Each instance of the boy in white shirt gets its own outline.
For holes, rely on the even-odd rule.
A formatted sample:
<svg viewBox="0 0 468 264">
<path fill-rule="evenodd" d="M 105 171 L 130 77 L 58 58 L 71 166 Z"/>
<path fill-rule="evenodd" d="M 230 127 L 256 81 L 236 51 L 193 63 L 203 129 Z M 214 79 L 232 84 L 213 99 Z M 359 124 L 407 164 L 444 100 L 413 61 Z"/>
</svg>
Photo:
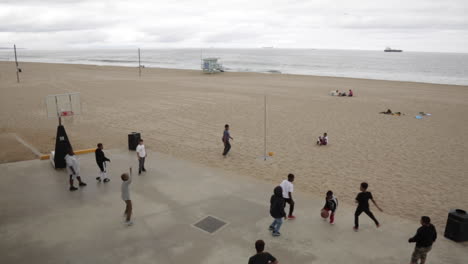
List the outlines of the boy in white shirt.
<svg viewBox="0 0 468 264">
<path fill-rule="evenodd" d="M 125 224 L 129 226 L 133 225 L 133 222 L 131 221 L 132 209 L 132 203 L 130 198 L 129 185 L 131 184 L 132 180 L 132 169 L 130 166 L 130 174 L 124 172 L 121 176 L 122 181 L 121 190 L 121 197 L 123 201 L 124 201 L 126 205 L 124 213 L 125 219 Z"/>
<path fill-rule="evenodd" d="M 294 188 L 292 181 L 293 183 L 295 177 L 294 174 L 289 173 L 291 174 L 288 174 L 288 180 L 283 180 L 281 184 L 279 185 L 282 187 L 283 193 L 283 197 L 286 201 L 285 206 L 287 202 L 290 206 L 289 210 L 288 219 L 292 220 L 296 218 L 293 214 L 294 206 L 295 203 L 292 197 L 292 193 Z"/>
<path fill-rule="evenodd" d="M 79 185 L 81 187 L 88 185 L 86 183 L 82 182 L 80 175 L 79 164 L 79 162 L 74 153 L 72 149 L 69 149 L 68 153 L 65 157 L 66 165 L 68 174 L 70 178 L 69 179 L 70 186 L 69 189 L 70 191 L 74 191 L 78 189 L 79 188 L 74 187 L 74 179 L 78 179 Z"/>
<path fill-rule="evenodd" d="M 142 171 L 145 172 L 146 172 L 146 170 L 144 166 L 146 156 L 147 156 L 144 144 L 143 143 L 143 139 L 140 139 L 139 142 L 138 146 L 136 148 L 137 157 L 139 162 L 139 170 L 138 174 L 140 175 Z"/>
</svg>

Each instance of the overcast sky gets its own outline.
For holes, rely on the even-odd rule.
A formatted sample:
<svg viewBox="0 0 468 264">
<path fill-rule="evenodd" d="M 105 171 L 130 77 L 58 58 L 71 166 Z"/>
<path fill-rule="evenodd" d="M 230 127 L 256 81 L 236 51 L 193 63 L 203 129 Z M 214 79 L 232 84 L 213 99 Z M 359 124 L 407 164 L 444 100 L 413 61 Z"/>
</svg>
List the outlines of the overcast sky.
<svg viewBox="0 0 468 264">
<path fill-rule="evenodd" d="M 105 48 L 182 48 L 186 47 L 253 48 L 268 46 L 279 48 L 312 48 L 381 50 L 387 46 L 416 51 L 468 52 L 468 0 L 272 0 L 206 0 L 202 1 L 196 0 L 135 0 L 131 1 L 111 0 L 0 0 L 0 47 L 9 47 L 15 43 L 20 47 L 32 49 Z"/>
</svg>

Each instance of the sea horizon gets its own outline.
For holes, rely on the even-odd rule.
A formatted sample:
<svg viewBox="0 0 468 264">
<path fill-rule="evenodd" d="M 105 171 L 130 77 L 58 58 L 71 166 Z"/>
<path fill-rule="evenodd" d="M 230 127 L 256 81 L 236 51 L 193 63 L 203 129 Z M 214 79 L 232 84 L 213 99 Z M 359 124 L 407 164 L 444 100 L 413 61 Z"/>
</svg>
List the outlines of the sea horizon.
<svg viewBox="0 0 468 264">
<path fill-rule="evenodd" d="M 468 85 L 468 53 L 426 52 L 405 51 L 401 52 L 389 53 L 382 50 L 351 50 L 329 49 L 301 48 L 288 49 L 284 48 L 208 48 L 204 49 L 194 48 L 159 48 L 155 49 L 141 49 L 141 64 L 149 68 L 201 70 L 201 58 L 214 57 L 219 58 L 227 72 L 249 72 L 337 77 L 429 83 L 459 85 Z M 18 49 L 18 62 L 32 62 L 55 63 L 138 67 L 138 49 L 104 48 L 95 48 L 91 49 L 56 49 L 46 50 Z M 0 49 L 0 61 L 14 61 L 14 54 L 11 49 Z"/>
</svg>

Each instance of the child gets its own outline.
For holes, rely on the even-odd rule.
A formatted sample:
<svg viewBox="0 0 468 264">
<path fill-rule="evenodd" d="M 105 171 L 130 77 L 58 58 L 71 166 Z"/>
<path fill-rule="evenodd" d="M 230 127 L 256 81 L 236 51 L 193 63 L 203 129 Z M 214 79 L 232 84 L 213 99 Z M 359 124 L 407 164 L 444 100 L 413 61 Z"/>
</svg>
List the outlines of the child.
<svg viewBox="0 0 468 264">
<path fill-rule="evenodd" d="M 317 145 L 327 145 L 328 143 L 328 138 L 327 133 L 323 133 L 325 134 L 323 136 L 319 136 L 318 140 L 317 141 Z"/>
<path fill-rule="evenodd" d="M 139 170 L 138 175 L 140 175 L 142 171 L 145 172 L 146 172 L 145 165 L 145 160 L 147 155 L 146 153 L 145 146 L 143 142 L 143 139 L 140 139 L 139 142 L 138 146 L 136 147 L 136 151 L 137 157 L 139 164 Z"/>
<path fill-rule="evenodd" d="M 99 181 L 100 183 L 102 178 L 105 183 L 106 183 L 110 181 L 109 177 L 108 179 L 107 176 L 106 165 L 106 161 L 110 162 L 110 159 L 107 158 L 102 150 L 103 150 L 103 145 L 102 143 L 98 143 L 97 145 L 97 149 L 95 151 L 95 156 L 96 162 L 100 170 L 100 176 L 95 179 Z"/>
<path fill-rule="evenodd" d="M 234 140 L 233 139 L 230 135 L 229 129 L 230 129 L 229 125 L 227 123 L 225 126 L 225 131 L 224 129 L 222 140 L 224 144 L 224 147 L 223 156 L 227 157 L 226 156 L 231 148 L 231 146 L 229 141 L 230 139 Z"/>
<path fill-rule="evenodd" d="M 356 199 L 356 203 L 358 203 L 358 206 L 355 212 L 355 222 L 354 231 L 358 231 L 359 225 L 359 215 L 363 212 L 367 214 L 375 223 L 377 227 L 381 227 L 378 221 L 370 210 L 369 207 L 369 200 L 371 200 L 378 209 L 382 212 L 384 211 L 378 206 L 376 202 L 373 198 L 372 193 L 367 191 L 368 187 L 368 183 L 364 182 L 362 182 L 360 188 L 361 192 L 357 195 Z"/>
<path fill-rule="evenodd" d="M 280 185 L 282 189 L 283 193 L 283 198 L 286 200 L 284 201 L 290 205 L 288 219 L 292 220 L 296 218 L 293 214 L 294 208 L 295 203 L 292 196 L 293 188 L 294 188 L 293 184 L 294 178 L 295 180 L 295 175 L 290 173 L 287 180 L 283 180 L 281 184 Z"/>
<path fill-rule="evenodd" d="M 121 196 L 123 201 L 125 202 L 126 206 L 124 214 L 125 218 L 126 216 L 125 223 L 125 224 L 129 226 L 133 225 L 133 222 L 131 221 L 132 209 L 132 203 L 130 198 L 129 185 L 131 184 L 132 180 L 132 168 L 130 168 L 130 175 L 124 172 L 121 176 L 122 182 L 123 180 L 121 187 Z"/>
<path fill-rule="evenodd" d="M 269 230 L 273 232 L 272 235 L 275 236 L 280 236 L 280 232 L 279 231 L 281 226 L 283 222 L 283 216 L 286 220 L 286 214 L 284 210 L 285 206 L 285 200 L 283 197 L 283 191 L 281 186 L 277 186 L 274 190 L 274 194 L 271 196 L 270 203 L 270 215 L 275 219 L 269 227 Z"/>
<path fill-rule="evenodd" d="M 411 264 L 417 264 L 419 259 L 421 264 L 424 264 L 426 260 L 427 254 L 431 249 L 433 244 L 437 238 L 437 232 L 435 228 L 431 223 L 430 217 L 426 216 L 422 216 L 420 222 L 422 226 L 418 229 L 416 235 L 408 240 L 409 243 L 416 243 L 414 251 L 411 258 Z"/>
<path fill-rule="evenodd" d="M 69 189 L 70 191 L 74 191 L 78 189 L 79 188 L 74 187 L 74 179 L 77 179 L 79 183 L 79 186 L 82 187 L 86 186 L 87 184 L 82 181 L 80 176 L 79 163 L 79 162 L 74 153 L 71 147 L 68 151 L 68 153 L 65 157 L 66 164 L 67 168 L 67 171 L 69 175 L 69 181 L 70 185 Z"/>
<path fill-rule="evenodd" d="M 338 204 L 338 201 L 336 197 L 334 196 L 332 191 L 330 189 L 326 194 L 325 204 L 322 210 L 329 212 L 330 216 L 329 215 L 330 220 L 330 224 L 334 224 L 334 220 L 335 212 L 337 208 Z"/>
<path fill-rule="evenodd" d="M 265 242 L 262 240 L 258 240 L 255 242 L 255 246 L 257 254 L 249 258 L 248 264 L 274 264 L 278 264 L 278 262 L 275 257 L 274 257 L 269 253 L 264 251 L 265 246 Z"/>
</svg>

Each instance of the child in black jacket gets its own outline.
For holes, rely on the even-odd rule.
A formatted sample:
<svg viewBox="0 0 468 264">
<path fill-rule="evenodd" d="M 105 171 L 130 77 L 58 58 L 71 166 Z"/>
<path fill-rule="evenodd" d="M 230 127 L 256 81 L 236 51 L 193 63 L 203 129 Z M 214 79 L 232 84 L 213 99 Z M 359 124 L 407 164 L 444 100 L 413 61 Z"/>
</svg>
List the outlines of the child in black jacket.
<svg viewBox="0 0 468 264">
<path fill-rule="evenodd" d="M 96 162 L 100 170 L 100 175 L 95 179 L 98 180 L 100 183 L 102 179 L 104 182 L 108 182 L 111 180 L 107 177 L 107 173 L 106 162 L 110 162 L 110 159 L 106 158 L 104 153 L 102 149 L 103 149 L 103 145 L 102 143 L 98 143 L 97 146 L 95 153 Z"/>
<path fill-rule="evenodd" d="M 281 185 L 274 188 L 274 193 L 271 197 L 270 202 L 270 214 L 274 219 L 273 223 L 270 225 L 269 230 L 272 231 L 272 235 L 275 236 L 280 236 L 280 232 L 279 231 L 281 226 L 283 222 L 283 216 L 286 220 L 286 214 L 284 210 L 285 206 L 285 200 L 283 197 Z"/>
</svg>

